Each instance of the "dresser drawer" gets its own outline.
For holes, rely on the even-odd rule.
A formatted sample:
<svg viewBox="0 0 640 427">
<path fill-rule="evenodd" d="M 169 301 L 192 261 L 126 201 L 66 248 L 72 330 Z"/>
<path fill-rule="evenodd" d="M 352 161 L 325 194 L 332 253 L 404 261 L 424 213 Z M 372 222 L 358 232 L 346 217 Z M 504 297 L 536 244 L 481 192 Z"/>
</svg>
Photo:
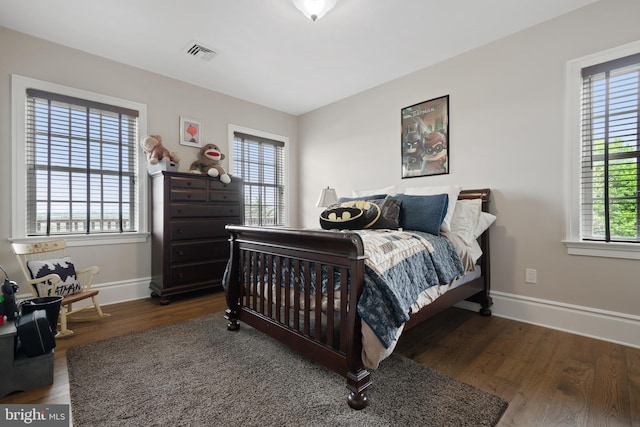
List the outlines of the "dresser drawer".
<svg viewBox="0 0 640 427">
<path fill-rule="evenodd" d="M 236 192 L 215 192 L 211 191 L 209 194 L 209 200 L 213 202 L 240 202 L 240 194 Z"/>
<path fill-rule="evenodd" d="M 178 189 L 198 189 L 207 190 L 207 180 L 203 179 L 202 176 L 195 175 L 193 178 L 185 177 L 171 177 L 169 180 L 169 190 Z"/>
<path fill-rule="evenodd" d="M 206 202 L 208 199 L 208 194 L 205 190 L 200 191 L 198 190 L 192 191 L 188 189 L 182 190 L 171 190 L 170 194 L 170 198 L 171 202 L 183 202 L 187 201 L 192 202 Z"/>
<path fill-rule="evenodd" d="M 228 261 L 219 260 L 200 264 L 184 266 L 174 267 L 171 268 L 171 282 L 169 287 L 176 287 L 201 282 L 210 282 L 219 281 L 223 275 Z"/>
<path fill-rule="evenodd" d="M 239 204 L 235 203 L 218 204 L 198 203 L 189 204 L 187 203 L 175 203 L 170 206 L 170 214 L 172 218 L 189 217 L 239 217 L 240 213 L 240 208 Z"/>
<path fill-rule="evenodd" d="M 170 263 L 171 265 L 205 261 L 213 261 L 228 258 L 230 248 L 228 240 L 220 240 L 216 241 L 212 241 L 192 243 L 172 243 L 170 249 Z"/>
<path fill-rule="evenodd" d="M 169 238 L 173 241 L 196 239 L 203 239 L 228 236 L 228 234 L 224 226 L 235 221 L 231 221 L 222 219 L 218 220 L 210 219 L 183 221 L 171 221 L 169 228 Z"/>
</svg>

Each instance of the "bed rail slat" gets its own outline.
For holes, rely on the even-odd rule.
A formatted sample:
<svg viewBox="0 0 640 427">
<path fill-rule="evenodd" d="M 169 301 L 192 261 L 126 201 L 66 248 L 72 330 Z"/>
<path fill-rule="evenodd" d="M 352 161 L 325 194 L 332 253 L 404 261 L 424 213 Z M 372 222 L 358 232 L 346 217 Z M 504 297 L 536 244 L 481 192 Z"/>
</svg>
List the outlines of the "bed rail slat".
<svg viewBox="0 0 640 427">
<path fill-rule="evenodd" d="M 313 307 L 314 305 L 313 315 L 314 313 L 314 330 L 313 335 L 316 340 L 322 341 L 322 267 L 319 263 L 315 263 L 315 276 L 313 284 L 312 284 L 315 291 L 313 296 L 314 300 Z M 304 311 L 308 312 L 311 310 L 306 310 Z"/>
<path fill-rule="evenodd" d="M 327 306 L 326 310 L 327 326 L 327 343 L 331 348 L 336 348 L 334 343 L 335 338 L 334 336 L 335 330 L 334 319 L 335 321 L 334 308 L 334 286 L 328 286 L 327 291 Z M 346 283 L 342 282 L 342 273 L 338 284 L 340 287 L 345 286 L 346 288 Z M 341 273 L 345 270 L 341 269 Z"/>
<path fill-rule="evenodd" d="M 275 266 L 275 280 L 274 287 L 283 282 L 282 281 L 282 275 L 281 277 L 282 269 L 282 265 L 283 267 L 281 256 L 277 255 L 274 262 Z M 282 311 L 278 308 L 282 306 L 282 292 L 278 290 L 275 294 L 275 319 L 278 323 L 282 321 Z"/>
<path fill-rule="evenodd" d="M 293 305 L 294 303 L 293 312 L 293 329 L 300 331 L 300 320 L 298 315 L 296 314 L 300 312 L 300 270 L 299 266 L 300 264 L 300 260 L 294 258 L 293 263 L 293 281 L 292 283 L 294 295 L 293 293 L 294 298 Z"/>
<path fill-rule="evenodd" d="M 303 286 L 302 296 L 303 300 L 303 304 L 299 306 L 299 309 L 302 309 L 303 317 L 303 332 L 305 336 L 309 336 L 310 332 L 311 314 L 309 309 L 310 293 L 310 288 L 309 284 L 310 278 L 310 265 L 308 261 L 301 261 L 302 268 L 304 272 L 303 283 L 297 286 Z"/>
<path fill-rule="evenodd" d="M 285 319 L 284 324 L 289 326 L 291 319 L 290 320 L 291 307 L 291 292 L 293 285 L 291 274 L 288 273 L 292 266 L 288 259 L 284 260 L 287 268 L 285 276 L 285 304 L 284 313 Z"/>
</svg>

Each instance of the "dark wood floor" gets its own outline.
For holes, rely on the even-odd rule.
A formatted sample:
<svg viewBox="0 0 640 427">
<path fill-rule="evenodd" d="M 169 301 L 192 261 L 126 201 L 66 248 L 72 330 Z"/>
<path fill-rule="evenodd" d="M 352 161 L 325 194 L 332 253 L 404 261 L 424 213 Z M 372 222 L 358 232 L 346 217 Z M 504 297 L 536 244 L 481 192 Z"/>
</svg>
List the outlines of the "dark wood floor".
<svg viewBox="0 0 640 427">
<path fill-rule="evenodd" d="M 640 426 L 640 350 L 496 317 L 486 318 L 464 310 L 452 308 L 422 324 L 405 332 L 395 351 L 457 379 L 509 400 L 509 407 L 498 426 Z M 54 384 L 25 392 L 15 393 L 0 400 L 0 404 L 13 403 L 70 403 L 65 350 L 73 346 L 224 310 L 226 306 L 223 293 L 196 293 L 173 299 L 170 305 L 160 306 L 157 299 L 144 299 L 103 307 L 112 316 L 95 322 L 69 324 L 75 332 L 73 336 L 58 340 L 55 355 Z"/>
</svg>

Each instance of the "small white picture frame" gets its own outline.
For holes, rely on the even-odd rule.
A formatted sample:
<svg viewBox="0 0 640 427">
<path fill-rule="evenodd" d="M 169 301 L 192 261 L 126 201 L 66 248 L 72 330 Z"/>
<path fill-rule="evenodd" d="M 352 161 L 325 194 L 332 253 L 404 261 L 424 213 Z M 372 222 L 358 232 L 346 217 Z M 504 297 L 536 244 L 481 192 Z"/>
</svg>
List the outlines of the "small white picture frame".
<svg viewBox="0 0 640 427">
<path fill-rule="evenodd" d="M 180 116 L 180 144 L 183 145 L 199 148 L 202 146 L 202 126 L 199 120 L 183 116 Z"/>
</svg>

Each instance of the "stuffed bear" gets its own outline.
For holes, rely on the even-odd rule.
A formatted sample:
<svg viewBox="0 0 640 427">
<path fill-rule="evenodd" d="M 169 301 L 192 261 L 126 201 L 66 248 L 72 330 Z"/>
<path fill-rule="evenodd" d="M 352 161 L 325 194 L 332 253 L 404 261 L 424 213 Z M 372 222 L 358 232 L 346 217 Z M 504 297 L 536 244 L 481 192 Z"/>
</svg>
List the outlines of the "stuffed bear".
<svg viewBox="0 0 640 427">
<path fill-rule="evenodd" d="M 207 144 L 199 150 L 197 157 L 199 159 L 193 162 L 190 167 L 190 172 L 196 174 L 201 174 L 205 173 L 212 177 L 219 177 L 220 181 L 226 184 L 231 183 L 231 178 L 226 172 L 224 168 L 220 165 L 220 161 L 224 159 L 225 155 L 220 150 L 218 146 L 214 144 Z"/>
<path fill-rule="evenodd" d="M 146 135 L 141 138 L 140 143 L 143 150 L 147 158 L 148 163 L 153 165 L 158 163 L 162 159 L 166 158 L 175 163 L 179 163 L 180 159 L 177 153 L 171 152 L 162 145 L 162 138 L 158 135 Z"/>
</svg>

